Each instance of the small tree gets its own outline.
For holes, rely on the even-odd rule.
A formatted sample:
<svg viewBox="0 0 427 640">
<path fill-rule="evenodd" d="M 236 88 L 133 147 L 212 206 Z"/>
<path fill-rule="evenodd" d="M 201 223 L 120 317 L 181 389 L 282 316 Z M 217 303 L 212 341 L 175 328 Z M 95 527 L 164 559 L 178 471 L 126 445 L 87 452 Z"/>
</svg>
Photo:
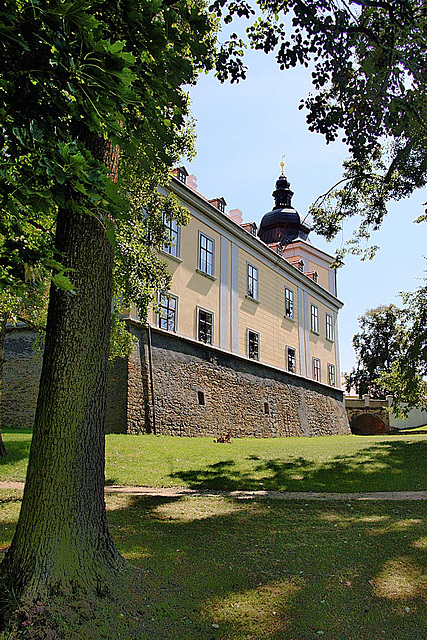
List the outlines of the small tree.
<svg viewBox="0 0 427 640">
<path fill-rule="evenodd" d="M 403 349 L 389 371 L 383 372 L 380 376 L 378 384 L 384 387 L 394 397 L 393 409 L 396 414 L 404 416 L 410 408 L 417 407 L 427 411 L 427 285 L 419 287 L 415 292 L 401 294 L 404 305 L 402 315 L 406 326 L 407 338 Z"/>
<path fill-rule="evenodd" d="M 378 378 L 382 373 L 391 371 L 393 363 L 400 357 L 407 343 L 407 339 L 401 312 L 394 304 L 380 306 L 367 311 L 358 319 L 362 331 L 354 335 L 353 344 L 356 355 L 356 365 L 349 374 L 345 374 L 346 389 L 349 393 L 353 388 L 360 397 L 365 394 L 369 394 L 373 398 L 384 398 L 387 392 L 384 386 L 379 383 Z"/>
</svg>

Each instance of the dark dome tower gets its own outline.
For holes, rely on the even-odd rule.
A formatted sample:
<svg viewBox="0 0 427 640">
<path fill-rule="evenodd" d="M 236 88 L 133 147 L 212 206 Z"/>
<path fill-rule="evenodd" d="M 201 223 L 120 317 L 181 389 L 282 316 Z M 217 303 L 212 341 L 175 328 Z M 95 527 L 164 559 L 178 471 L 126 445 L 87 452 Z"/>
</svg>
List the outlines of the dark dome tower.
<svg viewBox="0 0 427 640">
<path fill-rule="evenodd" d="M 273 210 L 265 214 L 261 221 L 258 233 L 259 238 L 268 245 L 272 244 L 279 243 L 285 246 L 296 240 L 306 240 L 310 231 L 310 227 L 301 222 L 299 214 L 292 205 L 292 199 L 293 193 L 290 189 L 290 184 L 283 172 L 276 182 L 276 188 L 272 194 L 274 198 L 275 204 Z"/>
</svg>

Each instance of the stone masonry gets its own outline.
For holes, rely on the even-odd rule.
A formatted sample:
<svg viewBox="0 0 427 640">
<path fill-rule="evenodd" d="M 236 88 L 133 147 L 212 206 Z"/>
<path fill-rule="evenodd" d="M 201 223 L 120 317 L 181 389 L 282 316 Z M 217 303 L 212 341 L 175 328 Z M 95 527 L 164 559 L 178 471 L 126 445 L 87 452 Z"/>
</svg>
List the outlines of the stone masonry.
<svg viewBox="0 0 427 640">
<path fill-rule="evenodd" d="M 156 433 L 183 436 L 209 436 L 216 437 L 231 429 L 234 437 L 252 436 L 259 437 L 332 435 L 350 433 L 341 391 L 220 350 L 194 341 L 156 330 L 152 330 L 152 366 L 155 400 L 154 404 Z M 130 359 L 128 373 L 128 427 L 133 433 L 153 430 L 153 424 L 146 421 L 147 414 L 143 409 L 143 378 L 149 371 L 149 365 L 141 366 L 141 354 L 145 352 L 141 345 Z M 139 340 L 139 345 L 147 343 L 147 332 L 133 325 L 132 330 Z"/>
<path fill-rule="evenodd" d="M 42 365 L 43 343 L 37 341 L 35 332 L 26 327 L 18 326 L 7 331 L 5 343 L 5 362 L 3 371 L 2 390 L 2 395 L 0 408 L 1 422 L 4 427 L 33 428 Z M 107 397 L 107 416 L 106 431 L 126 433 L 127 391 L 127 363 L 125 359 L 116 359 L 110 366 Z"/>
<path fill-rule="evenodd" d="M 139 341 L 129 359 L 116 359 L 110 366 L 107 399 L 107 433 L 143 433 L 152 432 L 180 436 L 210 436 L 214 438 L 231 430 L 234 437 L 314 436 L 350 433 L 341 391 L 218 349 L 154 329 L 152 333 L 151 360 L 147 330 L 132 322 L 129 327 Z M 31 428 L 33 424 L 42 362 L 42 349 L 34 349 L 35 333 L 25 328 L 8 331 L 5 348 L 5 363 L 1 409 L 2 425 L 11 427 Z"/>
</svg>

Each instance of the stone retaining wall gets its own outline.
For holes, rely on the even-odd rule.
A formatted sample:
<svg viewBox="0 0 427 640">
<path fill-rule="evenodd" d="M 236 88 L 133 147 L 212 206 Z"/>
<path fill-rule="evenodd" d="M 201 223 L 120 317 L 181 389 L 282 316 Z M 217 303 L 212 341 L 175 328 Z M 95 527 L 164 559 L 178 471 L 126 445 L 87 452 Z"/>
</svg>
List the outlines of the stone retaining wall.
<svg viewBox="0 0 427 640">
<path fill-rule="evenodd" d="M 116 359 L 110 366 L 107 399 L 107 433 L 144 433 L 156 430 L 156 433 L 183 436 L 219 436 L 231 429 L 234 437 L 312 436 L 350 433 L 341 391 L 220 350 L 194 341 L 156 330 L 152 330 L 152 362 L 154 394 L 154 411 L 151 391 L 150 362 L 147 338 L 149 332 L 136 325 L 129 326 L 140 342 L 129 359 Z M 3 391 L 1 414 L 3 426 L 31 428 L 34 420 L 42 358 L 41 350 L 34 350 L 35 333 L 24 328 L 8 332 L 6 340 Z"/>
<path fill-rule="evenodd" d="M 1 422 L 4 427 L 25 428 L 33 428 L 43 356 L 43 344 L 37 344 L 35 332 L 25 327 L 18 327 L 7 330 L 5 345 L 5 361 L 3 370 L 2 391 L 0 410 Z M 110 366 L 107 396 L 107 413 L 106 432 L 126 433 L 127 391 L 127 363 L 125 359 L 116 359 Z"/>
<path fill-rule="evenodd" d="M 216 437 L 231 429 L 234 437 L 250 436 L 257 437 L 330 435 L 350 433 L 341 391 L 222 351 L 212 347 L 156 330 L 152 330 L 152 352 L 155 405 L 155 421 L 157 433 L 181 436 L 196 436 L 200 435 Z M 128 424 L 133 432 L 145 432 L 154 426 L 147 422 L 141 410 L 142 396 L 142 371 L 137 368 L 142 350 L 138 348 L 130 362 L 129 371 Z M 146 331 L 134 326 L 132 330 L 142 343 L 147 343 Z"/>
</svg>

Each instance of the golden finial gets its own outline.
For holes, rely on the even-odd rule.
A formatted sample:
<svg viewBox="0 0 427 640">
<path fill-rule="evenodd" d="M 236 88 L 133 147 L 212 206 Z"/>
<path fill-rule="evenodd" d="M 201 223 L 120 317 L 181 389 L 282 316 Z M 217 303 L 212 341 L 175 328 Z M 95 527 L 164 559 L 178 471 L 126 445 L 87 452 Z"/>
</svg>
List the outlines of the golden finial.
<svg viewBox="0 0 427 640">
<path fill-rule="evenodd" d="M 286 156 L 286 154 L 282 155 L 282 161 L 280 162 L 281 170 L 281 174 L 284 175 L 284 165 L 285 167 L 284 159 Z"/>
</svg>

